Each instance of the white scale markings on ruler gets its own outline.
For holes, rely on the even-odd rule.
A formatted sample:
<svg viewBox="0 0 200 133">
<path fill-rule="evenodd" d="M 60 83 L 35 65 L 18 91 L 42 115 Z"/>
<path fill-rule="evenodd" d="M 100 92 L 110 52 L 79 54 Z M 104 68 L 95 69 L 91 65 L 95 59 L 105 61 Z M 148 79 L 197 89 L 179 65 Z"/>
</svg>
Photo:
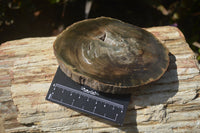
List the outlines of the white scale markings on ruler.
<svg viewBox="0 0 200 133">
<path fill-rule="evenodd" d="M 124 109 L 124 105 L 119 104 L 114 102 L 112 102 L 108 100 L 94 96 L 86 93 L 83 94 L 88 97 L 87 101 L 89 101 L 89 98 L 93 99 L 97 99 L 95 100 L 99 101 L 112 105 L 122 109 Z M 68 91 L 71 91 L 70 96 L 74 95 L 72 94 L 73 92 L 79 94 L 80 92 L 80 91 L 73 89 L 70 88 L 66 86 L 61 85 L 57 83 L 53 84 L 54 88 L 57 87 L 58 87 Z"/>
<path fill-rule="evenodd" d="M 61 101 L 52 98 L 52 97 L 54 94 L 55 93 L 53 92 L 49 94 L 48 99 L 50 99 L 55 102 L 66 105 L 70 107 L 72 107 L 86 112 L 94 114 L 101 117 L 105 117 L 104 118 L 116 121 L 119 115 L 120 114 L 115 114 L 115 118 L 113 119 L 105 116 L 107 115 L 105 113 L 102 115 L 95 113 L 96 107 L 96 106 L 94 107 L 92 112 L 89 111 L 84 109 L 84 106 L 80 107 L 82 108 L 74 106 L 73 105 L 75 101 L 75 100 L 74 98 L 71 104 L 65 103 L 63 103 L 63 99 L 59 100 Z M 96 96 L 85 93 L 84 92 L 84 96 L 87 96 L 87 101 L 89 101 L 89 98 L 94 99 L 96 100 L 95 104 L 97 105 L 98 101 L 99 101 L 109 104 L 113 106 L 112 110 L 116 109 L 113 107 L 121 108 L 121 113 L 123 113 L 124 105 L 119 104 L 105 99 L 97 97 Z M 70 88 L 66 86 L 61 85 L 57 83 L 53 84 L 54 89 L 53 87 L 54 92 L 56 89 L 56 87 L 58 87 L 63 89 L 62 92 L 63 94 L 64 92 L 64 90 L 71 91 L 70 96 L 74 95 L 71 93 L 75 93 L 79 94 L 79 98 L 78 96 L 79 100 L 81 97 L 80 91 L 73 89 Z M 104 107 L 106 107 L 106 104 L 104 104 Z"/>
</svg>

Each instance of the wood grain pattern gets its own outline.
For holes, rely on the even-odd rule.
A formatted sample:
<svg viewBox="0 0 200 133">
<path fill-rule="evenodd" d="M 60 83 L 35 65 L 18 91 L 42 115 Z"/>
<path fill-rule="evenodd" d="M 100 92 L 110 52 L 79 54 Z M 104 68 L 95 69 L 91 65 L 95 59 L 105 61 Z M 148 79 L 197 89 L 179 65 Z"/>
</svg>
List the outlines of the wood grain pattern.
<svg viewBox="0 0 200 133">
<path fill-rule="evenodd" d="M 120 126 L 105 122 L 100 119 L 88 116 L 45 100 L 46 95 L 58 65 L 53 53 L 52 45 L 56 37 L 28 38 L 11 41 L 4 43 L 0 46 L 0 132 L 56 132 L 83 133 L 118 132 L 122 133 L 133 132 L 200 132 L 200 83 L 199 66 L 196 62 L 194 54 L 187 44 L 183 35 L 180 30 L 174 27 L 164 26 L 166 27 L 159 27 L 147 28 L 147 30 L 155 35 L 170 51 L 170 64 L 168 70 L 161 79 L 141 89 L 135 90 L 132 94 L 131 102 L 129 106 L 127 114 L 123 126 Z"/>
<path fill-rule="evenodd" d="M 70 26 L 59 35 L 55 41 L 53 46 L 54 52 L 59 64 L 62 71 L 73 80 L 79 83 L 90 87 L 96 90 L 109 93 L 116 93 L 120 94 L 124 93 L 128 93 L 133 90 L 140 86 L 150 83 L 159 79 L 166 71 L 168 67 L 169 63 L 169 51 L 154 35 L 139 27 L 123 22 L 119 20 L 107 17 L 97 17 L 99 18 L 88 19 L 75 23 Z"/>
</svg>

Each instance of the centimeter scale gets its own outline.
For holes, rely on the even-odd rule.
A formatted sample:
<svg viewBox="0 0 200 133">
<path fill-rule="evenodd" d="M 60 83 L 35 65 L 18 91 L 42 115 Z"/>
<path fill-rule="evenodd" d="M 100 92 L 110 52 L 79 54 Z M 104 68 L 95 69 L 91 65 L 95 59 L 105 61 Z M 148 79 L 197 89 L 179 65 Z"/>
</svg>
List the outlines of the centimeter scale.
<svg viewBox="0 0 200 133">
<path fill-rule="evenodd" d="M 130 95 L 120 95 L 108 94 L 96 91 L 91 88 L 90 87 L 81 85 L 75 82 L 64 74 L 61 70 L 59 66 L 46 97 L 46 100 L 59 104 L 77 111 L 86 113 L 95 116 L 114 122 L 120 125 L 122 125 L 130 99 Z"/>
</svg>

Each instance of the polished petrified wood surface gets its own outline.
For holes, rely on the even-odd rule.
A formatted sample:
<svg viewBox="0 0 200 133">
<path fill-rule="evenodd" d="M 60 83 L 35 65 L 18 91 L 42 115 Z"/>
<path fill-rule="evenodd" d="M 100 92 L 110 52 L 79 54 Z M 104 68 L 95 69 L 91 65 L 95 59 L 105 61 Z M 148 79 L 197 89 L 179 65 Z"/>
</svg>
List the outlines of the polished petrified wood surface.
<svg viewBox="0 0 200 133">
<path fill-rule="evenodd" d="M 177 28 L 167 26 L 165 27 L 159 27 L 147 28 L 147 30 L 152 33 L 169 49 L 170 55 L 170 63 L 168 69 L 161 79 L 152 84 L 144 87 L 143 89 L 137 90 L 133 93 L 126 117 L 123 126 L 114 125 L 110 123 L 106 123 L 100 119 L 90 117 L 53 103 L 46 101 L 45 98 L 51 82 L 58 66 L 57 61 L 53 53 L 52 45 L 56 38 L 57 37 L 29 38 L 7 42 L 0 45 L 0 133 L 7 132 L 55 132 L 84 133 L 121 132 L 121 133 L 130 132 L 200 132 L 200 78 L 198 64 L 197 66 L 194 54 L 187 44 L 183 35 Z"/>
<path fill-rule="evenodd" d="M 134 87 L 140 86 L 151 82 L 159 79 L 164 73 L 167 69 L 169 62 L 168 49 L 152 34 L 136 26 L 129 24 L 123 22 L 116 19 L 105 17 L 98 17 L 100 18 L 90 19 L 78 22 L 70 26 L 60 35 L 59 35 L 54 44 L 54 51 L 62 70 L 70 77 L 75 81 L 93 88 L 100 91 L 115 93 L 120 93 L 129 91 L 124 88 L 131 88 L 128 90 L 134 90 L 133 86 Z"/>
</svg>

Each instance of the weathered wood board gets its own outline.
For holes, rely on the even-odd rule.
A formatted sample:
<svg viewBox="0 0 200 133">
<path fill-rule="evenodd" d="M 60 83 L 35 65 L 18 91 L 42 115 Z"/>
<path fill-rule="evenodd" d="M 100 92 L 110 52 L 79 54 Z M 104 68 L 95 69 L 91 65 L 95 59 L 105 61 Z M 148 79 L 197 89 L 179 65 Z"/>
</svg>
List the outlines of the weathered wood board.
<svg viewBox="0 0 200 133">
<path fill-rule="evenodd" d="M 164 26 L 166 27 L 155 27 L 145 29 L 152 33 L 166 45 L 170 52 L 170 64 L 168 70 L 161 79 L 149 85 L 139 88 L 133 93 L 126 117 L 123 126 L 120 126 L 105 122 L 100 119 L 83 114 L 45 100 L 46 95 L 58 65 L 53 53 L 52 45 L 56 37 L 28 38 L 6 42 L 0 46 L 0 132 L 53 132 L 63 132 L 76 133 L 80 132 L 84 133 L 101 132 L 154 132 L 200 132 L 200 81 L 199 66 L 195 59 L 195 55 L 189 47 L 183 35 L 180 30 L 174 27 Z"/>
</svg>

